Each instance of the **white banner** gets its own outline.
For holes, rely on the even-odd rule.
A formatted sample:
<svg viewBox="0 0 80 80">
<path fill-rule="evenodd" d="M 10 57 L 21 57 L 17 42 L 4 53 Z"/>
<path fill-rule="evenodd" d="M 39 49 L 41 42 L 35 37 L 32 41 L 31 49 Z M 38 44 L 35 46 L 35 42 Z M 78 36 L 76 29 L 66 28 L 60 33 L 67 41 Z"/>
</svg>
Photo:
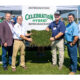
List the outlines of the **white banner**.
<svg viewBox="0 0 80 80">
<path fill-rule="evenodd" d="M 36 7 L 30 6 L 23 6 L 22 9 L 23 23 L 27 30 L 33 30 L 31 29 L 40 30 L 44 30 L 49 24 L 51 22 L 54 20 L 54 13 L 56 10 L 56 6 L 49 7 L 51 6 L 46 7 L 42 7 L 34 6 Z"/>
</svg>

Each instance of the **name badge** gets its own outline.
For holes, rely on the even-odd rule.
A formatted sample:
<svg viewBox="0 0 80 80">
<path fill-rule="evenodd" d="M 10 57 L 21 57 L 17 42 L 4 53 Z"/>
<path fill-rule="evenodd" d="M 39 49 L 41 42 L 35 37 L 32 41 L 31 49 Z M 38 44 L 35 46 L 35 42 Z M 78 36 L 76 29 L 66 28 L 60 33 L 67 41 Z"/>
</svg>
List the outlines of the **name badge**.
<svg viewBox="0 0 80 80">
<path fill-rule="evenodd" d="M 56 27 L 54 27 L 53 30 L 56 30 Z"/>
</svg>

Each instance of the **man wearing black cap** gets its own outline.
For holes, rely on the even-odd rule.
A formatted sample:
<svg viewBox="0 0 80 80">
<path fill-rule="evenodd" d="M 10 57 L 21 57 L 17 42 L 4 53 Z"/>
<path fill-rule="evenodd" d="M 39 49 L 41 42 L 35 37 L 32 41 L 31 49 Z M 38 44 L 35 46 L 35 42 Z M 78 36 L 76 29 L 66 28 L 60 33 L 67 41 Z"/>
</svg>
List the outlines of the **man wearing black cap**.
<svg viewBox="0 0 80 80">
<path fill-rule="evenodd" d="M 65 31 L 65 25 L 60 19 L 60 12 L 58 11 L 56 11 L 54 15 L 55 19 L 55 21 L 51 22 L 47 28 L 46 27 L 46 31 L 49 31 L 51 28 L 52 32 L 52 38 L 51 36 L 50 41 L 52 41 L 51 48 L 53 49 L 51 50 L 52 56 L 52 63 L 54 67 L 57 63 L 57 47 L 59 51 L 59 69 L 62 69 L 63 64 L 64 60 L 64 38 L 63 40 Z"/>
</svg>

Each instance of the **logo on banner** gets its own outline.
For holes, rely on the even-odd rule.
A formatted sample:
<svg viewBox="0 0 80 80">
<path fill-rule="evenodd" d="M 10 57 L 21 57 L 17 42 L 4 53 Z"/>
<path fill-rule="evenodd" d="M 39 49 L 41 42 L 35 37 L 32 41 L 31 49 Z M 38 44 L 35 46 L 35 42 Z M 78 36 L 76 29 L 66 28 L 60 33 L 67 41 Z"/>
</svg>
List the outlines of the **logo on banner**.
<svg viewBox="0 0 80 80">
<path fill-rule="evenodd" d="M 25 17 L 26 22 L 27 21 L 31 19 L 32 19 L 32 22 L 47 22 L 49 20 L 53 21 L 54 17 L 52 14 L 39 14 L 35 13 L 37 14 L 26 14 Z"/>
</svg>

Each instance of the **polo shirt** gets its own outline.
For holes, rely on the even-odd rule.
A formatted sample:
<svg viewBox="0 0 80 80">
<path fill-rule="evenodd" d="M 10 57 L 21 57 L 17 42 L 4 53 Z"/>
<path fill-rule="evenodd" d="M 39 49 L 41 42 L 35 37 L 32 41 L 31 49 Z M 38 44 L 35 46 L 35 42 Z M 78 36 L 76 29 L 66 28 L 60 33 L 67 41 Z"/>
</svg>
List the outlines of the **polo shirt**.
<svg viewBox="0 0 80 80">
<path fill-rule="evenodd" d="M 65 31 L 66 28 L 65 27 L 64 21 L 63 23 L 60 19 L 59 21 L 56 25 L 56 21 L 51 22 L 48 27 L 50 27 L 48 28 L 52 30 L 52 37 L 56 37 L 54 36 L 58 35 L 58 33 L 62 32 L 64 35 Z M 62 39 L 64 36 L 65 35 L 61 36 L 60 38 L 57 39 Z"/>
<path fill-rule="evenodd" d="M 74 36 L 78 36 L 79 34 L 78 26 L 73 20 L 73 22 L 68 24 L 66 27 L 65 36 L 65 40 L 69 42 L 73 42 L 74 38 Z"/>
</svg>

